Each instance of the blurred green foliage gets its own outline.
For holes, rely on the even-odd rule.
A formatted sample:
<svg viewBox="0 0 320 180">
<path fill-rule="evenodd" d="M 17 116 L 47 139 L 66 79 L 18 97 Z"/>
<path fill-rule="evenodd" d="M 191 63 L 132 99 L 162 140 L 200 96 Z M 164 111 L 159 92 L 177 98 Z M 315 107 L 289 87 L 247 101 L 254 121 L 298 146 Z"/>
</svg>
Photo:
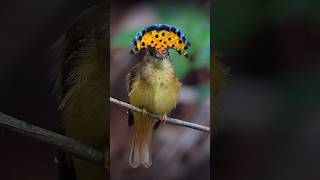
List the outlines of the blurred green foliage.
<svg viewBox="0 0 320 180">
<path fill-rule="evenodd" d="M 210 33 L 209 16 L 209 12 L 206 14 L 204 10 L 200 7 L 190 5 L 186 5 L 167 3 L 163 3 L 159 2 L 158 4 L 155 4 L 156 13 L 159 17 L 158 21 L 153 23 L 168 24 L 174 26 L 182 30 L 192 44 L 189 50 L 189 57 L 187 60 L 185 57 L 181 56 L 174 50 L 169 50 L 173 60 L 173 66 L 175 70 L 178 77 L 181 78 L 185 77 L 192 70 L 205 67 L 205 68 L 210 69 Z M 131 41 L 135 36 L 137 32 L 138 32 L 147 26 L 147 23 L 145 26 L 134 29 L 127 29 L 123 31 L 118 33 L 112 40 L 111 47 L 117 47 L 130 48 Z"/>
<path fill-rule="evenodd" d="M 309 19 L 316 24 L 320 24 L 320 13 L 319 9 L 320 5 L 320 1 L 312 0 L 273 0 L 267 1 L 245 0 L 219 0 L 212 2 L 214 4 L 211 9 L 212 18 L 211 23 L 214 30 L 214 35 L 213 37 L 215 46 L 218 50 L 228 54 L 236 53 L 237 51 L 241 51 L 241 47 L 243 47 L 243 43 L 248 41 L 255 32 L 266 26 L 276 26 L 285 22 L 291 19 Z M 318 29 L 320 26 L 317 26 Z"/>
</svg>

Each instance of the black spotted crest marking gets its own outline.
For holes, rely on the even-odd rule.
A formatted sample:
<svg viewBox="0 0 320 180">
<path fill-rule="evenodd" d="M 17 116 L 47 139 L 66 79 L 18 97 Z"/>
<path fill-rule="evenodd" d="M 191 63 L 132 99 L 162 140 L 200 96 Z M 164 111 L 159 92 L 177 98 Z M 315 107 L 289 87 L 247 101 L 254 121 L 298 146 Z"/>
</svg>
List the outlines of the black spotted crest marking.
<svg viewBox="0 0 320 180">
<path fill-rule="evenodd" d="M 137 33 L 136 37 L 132 40 L 133 49 L 130 51 L 134 54 L 138 53 L 139 51 L 149 47 L 154 48 L 158 51 L 162 53 L 167 51 L 167 49 L 171 48 L 176 50 L 181 56 L 181 54 L 187 57 L 188 55 L 187 50 L 190 46 L 190 43 L 186 37 L 182 32 L 182 31 L 177 28 L 176 27 L 164 24 L 154 24 L 148 26 L 138 33 Z"/>
</svg>

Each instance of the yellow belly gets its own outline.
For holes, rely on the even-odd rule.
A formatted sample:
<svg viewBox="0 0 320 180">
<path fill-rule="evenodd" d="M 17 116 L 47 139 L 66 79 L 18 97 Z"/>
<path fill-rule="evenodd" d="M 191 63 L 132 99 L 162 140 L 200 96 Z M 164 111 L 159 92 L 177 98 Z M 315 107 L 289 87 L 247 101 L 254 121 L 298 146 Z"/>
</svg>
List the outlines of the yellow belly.
<svg viewBox="0 0 320 180">
<path fill-rule="evenodd" d="M 146 83 L 142 80 L 136 80 L 133 85 L 133 88 L 130 94 L 130 102 L 131 104 L 141 108 L 144 108 L 149 111 L 162 114 L 170 112 L 176 105 L 178 94 L 180 87 L 180 83 L 175 77 L 173 80 L 169 81 L 159 81 L 155 83 L 151 84 Z"/>
</svg>

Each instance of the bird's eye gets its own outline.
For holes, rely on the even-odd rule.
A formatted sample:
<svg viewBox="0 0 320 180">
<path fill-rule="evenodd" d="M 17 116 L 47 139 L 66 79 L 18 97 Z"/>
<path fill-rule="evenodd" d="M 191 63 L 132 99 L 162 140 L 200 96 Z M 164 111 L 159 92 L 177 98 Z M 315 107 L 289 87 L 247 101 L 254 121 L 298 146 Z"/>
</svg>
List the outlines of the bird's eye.
<svg viewBox="0 0 320 180">
<path fill-rule="evenodd" d="M 150 54 L 151 56 L 156 57 L 156 55 L 154 51 L 152 50 L 151 49 Z"/>
</svg>

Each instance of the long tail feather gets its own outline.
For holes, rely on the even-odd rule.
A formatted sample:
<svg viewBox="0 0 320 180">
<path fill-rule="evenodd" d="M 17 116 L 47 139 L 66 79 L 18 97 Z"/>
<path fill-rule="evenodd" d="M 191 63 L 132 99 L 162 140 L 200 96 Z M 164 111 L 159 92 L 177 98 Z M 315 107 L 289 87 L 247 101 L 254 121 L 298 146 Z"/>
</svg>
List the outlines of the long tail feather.
<svg viewBox="0 0 320 180">
<path fill-rule="evenodd" d="M 139 167 L 141 164 L 145 166 L 143 167 L 149 168 L 152 164 L 152 131 L 154 123 L 148 116 L 143 116 L 140 114 L 134 113 L 135 124 L 134 127 L 134 132 L 131 149 L 129 162 L 132 167 L 134 168 Z"/>
</svg>

